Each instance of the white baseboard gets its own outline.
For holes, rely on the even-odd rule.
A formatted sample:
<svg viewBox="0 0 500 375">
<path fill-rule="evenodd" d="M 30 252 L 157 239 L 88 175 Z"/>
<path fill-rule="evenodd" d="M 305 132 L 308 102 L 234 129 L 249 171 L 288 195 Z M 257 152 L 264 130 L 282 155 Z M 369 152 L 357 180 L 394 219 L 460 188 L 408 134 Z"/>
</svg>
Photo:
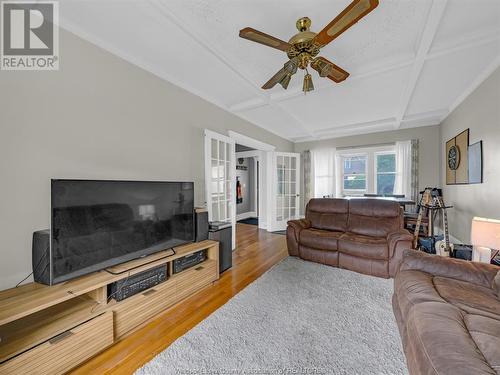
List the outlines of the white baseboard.
<svg viewBox="0 0 500 375">
<path fill-rule="evenodd" d="M 258 228 L 261 229 L 267 230 L 267 222 L 263 220 L 259 220 L 258 223 Z"/>
<path fill-rule="evenodd" d="M 256 212 L 246 212 L 248 213 L 243 213 L 236 215 L 236 221 L 243 220 L 245 219 L 254 217 L 257 218 L 257 216 Z"/>
</svg>

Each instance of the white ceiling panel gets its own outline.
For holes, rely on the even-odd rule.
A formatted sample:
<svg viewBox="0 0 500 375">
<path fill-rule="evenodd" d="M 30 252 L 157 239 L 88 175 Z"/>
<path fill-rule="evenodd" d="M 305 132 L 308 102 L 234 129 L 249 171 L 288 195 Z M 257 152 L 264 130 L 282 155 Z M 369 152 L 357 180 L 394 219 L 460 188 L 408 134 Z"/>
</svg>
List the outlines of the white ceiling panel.
<svg viewBox="0 0 500 375">
<path fill-rule="evenodd" d="M 357 79 L 347 80 L 343 83 L 338 85 L 330 85 L 320 90 L 296 97 L 286 101 L 282 102 L 282 106 L 313 131 L 344 126 L 352 124 L 363 123 L 394 116 L 394 103 L 398 101 L 399 94 L 402 92 L 407 80 L 409 67 L 379 74 L 363 79 Z M 325 117 L 325 108 L 329 113 Z M 319 76 L 315 73 L 315 77 L 319 80 Z"/>
<path fill-rule="evenodd" d="M 419 113 L 425 113 L 447 108 L 456 100 L 459 95 L 469 88 L 474 81 L 477 75 L 487 69 L 489 64 L 496 59 L 500 58 L 500 40 L 456 51 L 448 55 L 437 57 L 426 61 L 424 68 L 421 74 L 407 112 L 410 116 Z M 435 84 L 439 81 L 439 85 Z"/>
<path fill-rule="evenodd" d="M 146 68 L 167 79 L 173 76 L 176 82 L 182 82 L 185 86 L 216 100 L 219 104 L 227 106 L 233 101 L 249 99 L 259 94 L 256 88 L 244 80 L 239 75 L 222 64 L 217 57 L 173 23 L 155 6 L 141 6 L 141 1 L 75 1 L 69 0 L 61 4 L 62 26 L 78 33 L 85 34 L 86 38 L 103 47 L 110 47 L 125 58 L 142 62 Z"/>
<path fill-rule="evenodd" d="M 347 70 L 351 75 L 344 83 L 336 84 L 311 72 L 316 90 L 304 96 L 301 91 L 303 72 L 296 73 L 286 92 L 279 84 L 269 91 L 259 88 L 288 60 L 285 53 L 238 37 L 239 29 L 249 26 L 286 41 L 297 32 L 294 24 L 299 17 L 308 16 L 312 21 L 311 31 L 318 32 L 349 4 L 351 0 L 108 0 L 66 0 L 60 4 L 62 26 L 105 49 L 246 119 L 287 139 L 300 140 L 365 133 L 380 129 L 436 124 L 476 85 L 500 64 L 500 0 L 382 0 L 376 9 L 323 49 L 320 54 Z"/>
<path fill-rule="evenodd" d="M 449 0 L 441 24 L 437 31 L 431 53 L 439 51 L 451 45 L 477 37 L 483 38 L 486 35 L 493 34 L 500 35 L 500 0 Z"/>
</svg>

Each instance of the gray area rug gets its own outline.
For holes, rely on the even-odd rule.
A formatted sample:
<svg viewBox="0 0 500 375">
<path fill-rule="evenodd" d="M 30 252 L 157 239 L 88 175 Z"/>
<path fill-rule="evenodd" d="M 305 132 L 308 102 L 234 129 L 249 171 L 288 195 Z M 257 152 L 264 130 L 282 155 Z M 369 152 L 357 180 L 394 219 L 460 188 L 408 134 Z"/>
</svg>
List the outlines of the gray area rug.
<svg viewBox="0 0 500 375">
<path fill-rule="evenodd" d="M 137 375 L 158 374 L 408 374 L 398 332 L 391 306 L 392 281 L 359 274 L 349 271 L 304 261 L 288 257 L 238 294 L 227 303 L 136 372 Z"/>
</svg>

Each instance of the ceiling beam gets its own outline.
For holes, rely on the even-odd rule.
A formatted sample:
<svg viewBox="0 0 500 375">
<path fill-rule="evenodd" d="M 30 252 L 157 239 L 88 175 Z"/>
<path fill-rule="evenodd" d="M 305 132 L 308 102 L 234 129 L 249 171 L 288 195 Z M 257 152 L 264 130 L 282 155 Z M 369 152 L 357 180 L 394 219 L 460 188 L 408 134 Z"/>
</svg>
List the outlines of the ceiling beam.
<svg viewBox="0 0 500 375">
<path fill-rule="evenodd" d="M 396 128 L 400 128 L 401 124 L 411 100 L 419 78 L 424 66 L 428 54 L 444 13 L 448 0 L 434 0 L 427 19 L 413 66 L 410 75 L 408 83 L 398 105 L 398 111 L 396 115 Z"/>
<path fill-rule="evenodd" d="M 224 56 L 223 53 L 216 48 L 214 43 L 211 43 L 198 33 L 193 32 L 194 28 L 187 27 L 188 23 L 184 20 L 181 21 L 179 17 L 173 13 L 171 9 L 169 9 L 165 2 L 156 0 L 149 0 L 158 11 L 171 22 L 177 26 L 181 30 L 190 37 L 203 48 L 217 59 L 229 69 L 244 81 L 261 97 L 265 100 L 266 96 L 270 94 L 265 93 L 255 82 L 248 78 L 233 66 L 236 66 Z"/>
<path fill-rule="evenodd" d="M 286 101 L 304 95 L 300 85 L 294 90 L 276 92 L 265 98 L 255 98 L 237 103 L 229 107 L 229 110 L 237 112 L 244 111 L 257 108 L 268 105 Z M 395 70 L 401 69 L 409 66 L 413 63 L 413 59 L 411 60 L 398 61 L 391 64 L 380 67 L 356 75 L 352 75 L 347 79 L 349 79 L 348 83 L 361 79 L 363 79 L 382 74 Z M 313 95 L 324 90 L 336 87 L 329 81 L 325 81 L 325 84 L 320 86 L 316 86 L 314 91 L 307 94 L 309 95 Z"/>
<path fill-rule="evenodd" d="M 500 28 L 496 28 L 496 29 L 485 31 L 484 30 L 476 32 L 473 34 L 463 38 L 453 44 L 448 46 L 444 46 L 436 50 L 431 51 L 427 56 L 426 60 L 431 60 L 437 58 L 446 56 L 453 53 L 472 48 L 499 41 L 500 39 Z"/>
<path fill-rule="evenodd" d="M 395 117 L 385 118 L 367 122 L 344 124 L 318 129 L 313 132 L 312 136 L 310 135 L 291 137 L 292 142 L 302 142 L 318 140 L 338 138 L 354 135 L 365 134 L 377 132 L 390 131 L 394 131 L 394 125 L 396 121 Z M 403 119 L 403 127 L 420 127 L 438 125 L 445 116 L 449 113 L 448 109 L 440 109 L 416 114 L 409 116 L 405 116 Z"/>
<path fill-rule="evenodd" d="M 447 115 L 454 111 L 464 100 L 484 82 L 496 69 L 500 67 L 500 55 L 498 55 L 481 73 L 477 76 L 460 96 L 452 103 L 448 109 L 448 114 L 442 118 L 442 122 L 447 116 Z"/>
</svg>

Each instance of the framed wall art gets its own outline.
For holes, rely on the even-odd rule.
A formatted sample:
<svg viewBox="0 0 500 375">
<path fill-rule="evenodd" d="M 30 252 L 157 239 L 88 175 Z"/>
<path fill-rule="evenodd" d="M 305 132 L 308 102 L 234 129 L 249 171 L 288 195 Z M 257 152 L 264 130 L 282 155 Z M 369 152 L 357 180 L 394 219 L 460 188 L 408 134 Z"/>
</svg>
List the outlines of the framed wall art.
<svg viewBox="0 0 500 375">
<path fill-rule="evenodd" d="M 469 184 L 469 163 L 468 159 L 469 157 L 468 153 L 469 143 L 469 128 L 447 142 L 446 143 L 446 185 L 461 184 Z"/>
<path fill-rule="evenodd" d="M 483 171 L 482 148 L 482 141 L 479 141 L 469 146 L 468 151 L 468 164 L 469 184 L 479 184 L 483 182 Z"/>
</svg>

